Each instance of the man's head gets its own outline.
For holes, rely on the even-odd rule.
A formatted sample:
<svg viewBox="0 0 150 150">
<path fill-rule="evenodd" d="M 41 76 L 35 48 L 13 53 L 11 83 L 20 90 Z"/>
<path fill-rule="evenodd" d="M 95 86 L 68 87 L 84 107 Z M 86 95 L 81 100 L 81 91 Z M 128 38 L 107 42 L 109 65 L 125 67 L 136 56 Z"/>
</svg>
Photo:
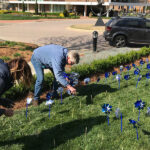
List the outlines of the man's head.
<svg viewBox="0 0 150 150">
<path fill-rule="evenodd" d="M 69 65 L 78 64 L 80 59 L 80 57 L 78 53 L 73 51 L 69 51 L 68 54 L 67 58 L 67 62 Z"/>
</svg>

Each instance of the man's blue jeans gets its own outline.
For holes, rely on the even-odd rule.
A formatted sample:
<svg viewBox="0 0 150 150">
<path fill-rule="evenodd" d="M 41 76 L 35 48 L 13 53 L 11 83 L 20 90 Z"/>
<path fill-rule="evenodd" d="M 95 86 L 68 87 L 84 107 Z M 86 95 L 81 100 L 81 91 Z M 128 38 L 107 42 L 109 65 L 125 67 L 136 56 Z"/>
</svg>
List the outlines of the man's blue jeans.
<svg viewBox="0 0 150 150">
<path fill-rule="evenodd" d="M 43 65 L 35 59 L 33 54 L 31 60 L 31 61 L 34 67 L 36 74 L 37 77 L 35 85 L 34 94 L 34 100 L 39 100 L 40 98 L 42 87 L 43 82 L 44 78 L 44 72 Z M 53 89 L 53 96 L 57 96 L 58 83 L 55 78 L 54 76 Z M 53 74 L 53 71 L 54 70 L 50 69 L 52 72 Z"/>
</svg>

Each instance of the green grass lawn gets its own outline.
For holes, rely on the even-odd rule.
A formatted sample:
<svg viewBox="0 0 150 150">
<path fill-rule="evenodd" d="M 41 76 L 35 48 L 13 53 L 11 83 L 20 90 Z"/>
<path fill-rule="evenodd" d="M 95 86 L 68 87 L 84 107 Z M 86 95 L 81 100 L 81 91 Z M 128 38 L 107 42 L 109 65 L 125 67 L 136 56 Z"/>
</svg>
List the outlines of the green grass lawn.
<svg viewBox="0 0 150 150">
<path fill-rule="evenodd" d="M 133 73 L 133 68 L 130 72 L 131 79 L 127 82 L 123 79 L 123 75 L 128 73 L 124 71 L 121 80 L 120 89 L 118 89 L 118 82 L 111 77 L 107 81 L 107 85 L 102 78 L 98 84 L 94 83 L 89 84 L 78 88 L 78 95 L 74 97 L 64 95 L 63 104 L 61 105 L 59 100 L 55 100 L 55 104 L 51 108 L 51 116 L 49 119 L 49 110 L 47 105 L 46 107 L 44 102 L 38 107 L 29 106 L 28 118 L 26 119 L 25 113 L 25 109 L 17 111 L 15 115 L 11 118 L 7 118 L 4 116 L 0 117 L 0 149 L 5 150 L 33 150 L 31 149 L 40 150 L 49 150 L 53 149 L 60 150 L 150 150 L 150 118 L 146 114 L 148 105 L 150 107 L 150 83 L 146 86 L 146 79 L 144 76 L 139 83 L 137 89 L 136 86 L 137 82 Z M 137 140 L 136 135 L 136 130 L 133 125 L 129 124 L 129 119 L 138 120 L 138 110 L 134 107 L 134 103 L 138 100 L 136 99 L 142 99 L 142 101 L 146 102 L 146 107 L 141 111 L 140 118 L 140 127 L 138 128 L 139 140 Z M 113 110 L 110 115 L 110 124 L 108 127 L 106 116 L 101 110 L 101 106 L 105 103 L 111 104 Z M 123 131 L 121 134 L 120 119 L 115 119 L 115 112 L 116 108 L 120 108 L 123 116 Z M 146 64 L 141 74 L 145 75 L 147 71 Z"/>
</svg>

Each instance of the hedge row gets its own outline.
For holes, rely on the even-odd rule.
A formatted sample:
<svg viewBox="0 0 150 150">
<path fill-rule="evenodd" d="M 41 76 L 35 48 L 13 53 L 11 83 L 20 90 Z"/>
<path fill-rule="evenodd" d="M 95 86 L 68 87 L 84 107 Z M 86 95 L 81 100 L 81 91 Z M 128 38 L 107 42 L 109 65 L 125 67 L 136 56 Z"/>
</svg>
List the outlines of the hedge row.
<svg viewBox="0 0 150 150">
<path fill-rule="evenodd" d="M 91 76 L 94 74 L 100 73 L 104 73 L 107 71 L 112 71 L 114 67 L 118 67 L 118 66 L 127 64 L 135 61 L 136 60 L 142 58 L 140 57 L 148 56 L 150 53 L 150 48 L 144 47 L 137 51 L 132 51 L 125 54 L 119 54 L 115 56 L 111 56 L 106 59 L 98 60 L 93 61 L 91 64 L 84 64 L 72 67 L 71 72 L 78 72 L 80 75 L 80 79 Z M 16 100 L 24 96 L 30 91 L 32 91 L 33 93 L 34 89 L 35 77 L 31 87 L 29 88 L 25 87 L 23 84 L 17 85 L 13 87 L 8 91 L 4 93 L 3 97 L 5 97 L 9 98 L 13 100 Z M 53 75 L 50 73 L 49 73 L 44 76 L 43 91 L 49 90 L 51 87 L 53 79 Z"/>
<path fill-rule="evenodd" d="M 78 72 L 80 74 L 80 78 L 82 79 L 88 76 L 90 76 L 94 74 L 101 73 L 105 73 L 107 71 L 112 71 L 114 67 L 118 67 L 118 66 L 127 64 L 133 62 L 138 59 L 139 59 L 144 56 L 148 56 L 150 53 L 150 48 L 144 47 L 142 48 L 138 51 L 132 51 L 125 54 L 119 54 L 115 56 L 110 56 L 106 59 L 96 60 L 94 61 L 90 64 L 86 64 L 78 65 L 74 67 L 72 67 L 71 71 L 74 72 Z"/>
</svg>

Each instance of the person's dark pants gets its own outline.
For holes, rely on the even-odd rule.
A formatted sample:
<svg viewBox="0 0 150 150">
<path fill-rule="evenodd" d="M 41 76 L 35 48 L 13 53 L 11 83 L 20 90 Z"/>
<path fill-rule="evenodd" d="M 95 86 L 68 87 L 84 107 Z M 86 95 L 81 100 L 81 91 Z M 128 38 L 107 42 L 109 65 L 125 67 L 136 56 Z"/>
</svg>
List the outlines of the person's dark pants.
<svg viewBox="0 0 150 150">
<path fill-rule="evenodd" d="M 34 94 L 34 100 L 39 100 L 40 98 L 42 87 L 43 82 L 44 78 L 44 72 L 43 65 L 34 58 L 34 55 L 32 55 L 31 61 L 34 67 L 36 74 L 37 77 L 35 85 Z M 58 83 L 57 82 L 54 76 L 53 89 L 53 95 L 56 96 L 57 96 Z M 50 70 L 52 71 L 51 68 Z"/>
</svg>

